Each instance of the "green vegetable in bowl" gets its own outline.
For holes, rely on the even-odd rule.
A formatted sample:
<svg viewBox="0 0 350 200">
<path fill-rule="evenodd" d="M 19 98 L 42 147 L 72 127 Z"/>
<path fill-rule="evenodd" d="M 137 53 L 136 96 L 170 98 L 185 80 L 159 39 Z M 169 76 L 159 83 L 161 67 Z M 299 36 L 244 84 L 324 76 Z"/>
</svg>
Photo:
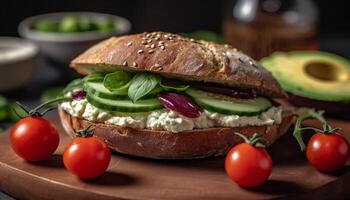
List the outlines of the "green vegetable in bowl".
<svg viewBox="0 0 350 200">
<path fill-rule="evenodd" d="M 97 25 L 90 20 L 89 19 L 89 18 L 83 16 L 79 18 L 79 31 L 84 32 L 90 31 L 94 31 L 98 29 Z"/>
<path fill-rule="evenodd" d="M 108 32 L 115 29 L 115 23 L 114 21 L 109 19 L 110 20 L 107 20 L 98 24 L 98 31 L 103 32 Z"/>
<path fill-rule="evenodd" d="M 59 24 L 59 31 L 62 32 L 68 33 L 71 32 L 79 32 L 79 19 L 77 17 L 73 16 L 67 16 L 62 19 L 62 20 Z"/>
<path fill-rule="evenodd" d="M 110 19 L 105 19 L 101 21 L 96 22 L 90 19 L 86 16 L 66 16 L 62 19 L 57 21 L 49 19 L 45 19 L 39 20 L 38 21 L 34 23 L 33 28 L 34 30 L 44 32 L 70 33 L 81 32 L 97 31 L 102 32 L 108 32 L 116 29 L 116 23 L 114 20 Z"/>
<path fill-rule="evenodd" d="M 58 23 L 55 21 L 47 19 L 42 19 L 44 20 L 39 20 L 35 23 L 33 28 L 38 31 L 47 32 L 57 32 L 58 30 Z"/>
</svg>

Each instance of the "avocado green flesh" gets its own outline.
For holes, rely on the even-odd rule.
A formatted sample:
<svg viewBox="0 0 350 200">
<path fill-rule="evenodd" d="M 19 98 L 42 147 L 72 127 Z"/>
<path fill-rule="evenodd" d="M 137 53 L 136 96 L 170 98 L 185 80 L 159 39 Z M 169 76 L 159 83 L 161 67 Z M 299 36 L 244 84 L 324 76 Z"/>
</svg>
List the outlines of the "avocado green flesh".
<svg viewBox="0 0 350 200">
<path fill-rule="evenodd" d="M 268 57 L 264 58 L 260 61 L 263 67 L 270 71 L 285 90 L 291 93 L 299 96 L 322 101 L 341 102 L 350 102 L 350 61 L 341 57 L 330 53 L 314 51 L 294 51 L 296 52 L 282 53 L 275 53 Z M 326 80 L 316 77 L 308 72 L 307 71 L 305 66 L 310 66 L 310 63 L 317 63 L 326 64 L 332 67 L 331 73 L 327 72 L 321 72 L 331 76 L 333 72 L 337 78 L 330 80 Z M 318 74 L 317 70 L 321 70 L 324 68 L 314 68 Z"/>
</svg>

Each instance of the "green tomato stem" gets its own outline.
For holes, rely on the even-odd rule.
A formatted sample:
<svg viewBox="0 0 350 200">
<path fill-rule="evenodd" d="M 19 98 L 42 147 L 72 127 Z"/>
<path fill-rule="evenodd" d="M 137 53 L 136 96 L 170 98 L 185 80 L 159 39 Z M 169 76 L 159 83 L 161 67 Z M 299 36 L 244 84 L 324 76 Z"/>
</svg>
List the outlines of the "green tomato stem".
<svg viewBox="0 0 350 200">
<path fill-rule="evenodd" d="M 243 139 L 245 143 L 249 143 L 249 142 L 248 138 L 244 135 L 240 133 L 236 132 L 233 133 L 239 136 Z"/>
<path fill-rule="evenodd" d="M 76 137 L 80 137 L 85 138 L 92 137 L 94 133 L 93 134 L 94 128 L 92 125 L 90 125 L 86 128 L 78 131 L 75 131 L 75 135 Z"/>
<path fill-rule="evenodd" d="M 33 114 L 38 113 L 39 110 L 46 106 L 56 102 L 71 100 L 71 98 L 69 97 L 60 96 L 60 97 L 55 98 L 51 100 L 45 102 L 36 107 L 32 110 L 28 113 L 30 114 Z M 47 112 L 51 110 L 53 109 L 49 109 L 47 110 L 45 111 Z"/>
<path fill-rule="evenodd" d="M 40 117 L 44 115 L 48 112 L 54 109 L 56 107 L 51 107 L 47 109 L 40 113 L 39 110 L 46 106 L 56 102 L 71 100 L 71 98 L 69 97 L 60 96 L 60 97 L 55 98 L 51 100 L 45 102 L 41 104 L 33 109 L 29 111 L 28 111 L 27 107 L 23 105 L 19 102 L 16 102 L 18 106 L 30 116 L 38 116 Z M 25 116 L 21 116 L 16 112 L 18 111 L 14 110 L 15 114 L 20 118 L 22 118 Z"/>
<path fill-rule="evenodd" d="M 320 111 L 316 112 L 315 110 L 311 109 L 307 109 L 305 114 L 302 114 L 298 116 L 294 127 L 293 134 L 294 137 L 297 141 L 300 147 L 301 151 L 305 151 L 306 147 L 304 142 L 303 139 L 303 134 L 305 130 L 311 130 L 315 132 L 319 132 L 327 134 L 331 134 L 341 129 L 337 128 L 332 128 L 327 122 L 323 115 L 323 111 Z M 322 123 L 323 129 L 323 130 L 318 129 L 313 127 L 306 127 L 302 128 L 301 125 L 302 121 L 306 120 L 308 119 L 315 119 Z"/>
<path fill-rule="evenodd" d="M 267 147 L 266 146 L 260 142 L 262 138 L 262 136 L 260 134 L 256 133 L 254 133 L 252 137 L 249 139 L 244 135 L 240 133 L 237 132 L 233 133 L 241 137 L 245 142 L 246 143 L 256 147 L 263 148 Z"/>
</svg>

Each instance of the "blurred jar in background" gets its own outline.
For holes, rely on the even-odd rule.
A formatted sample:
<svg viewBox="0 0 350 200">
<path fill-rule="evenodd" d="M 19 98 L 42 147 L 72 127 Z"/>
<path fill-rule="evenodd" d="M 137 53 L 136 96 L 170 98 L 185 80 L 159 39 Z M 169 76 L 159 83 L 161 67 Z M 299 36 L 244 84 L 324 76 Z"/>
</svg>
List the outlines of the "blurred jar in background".
<svg viewBox="0 0 350 200">
<path fill-rule="evenodd" d="M 223 23 L 223 30 L 224 36 L 229 43 L 256 59 L 259 59 L 275 51 L 306 50 L 313 50 L 318 49 L 318 44 L 316 40 L 317 34 L 317 24 L 318 12 L 316 7 L 311 0 L 228 0 L 228 6 Z"/>
</svg>

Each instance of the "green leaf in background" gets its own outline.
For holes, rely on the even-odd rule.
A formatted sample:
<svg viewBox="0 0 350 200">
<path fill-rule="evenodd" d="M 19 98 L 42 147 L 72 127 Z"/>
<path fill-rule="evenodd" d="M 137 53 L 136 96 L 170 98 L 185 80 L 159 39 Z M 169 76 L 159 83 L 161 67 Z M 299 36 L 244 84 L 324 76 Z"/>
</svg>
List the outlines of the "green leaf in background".
<svg viewBox="0 0 350 200">
<path fill-rule="evenodd" d="M 180 35 L 198 40 L 202 40 L 209 41 L 216 43 L 221 44 L 225 43 L 225 41 L 223 37 L 218 34 L 215 33 L 210 31 L 199 30 L 191 33 L 180 33 Z"/>
<path fill-rule="evenodd" d="M 104 81 L 104 86 L 111 91 L 120 90 L 120 89 L 128 87 L 129 84 L 128 84 L 133 77 L 134 76 L 130 73 L 123 71 L 115 71 L 117 72 L 110 73 L 105 76 Z"/>
<path fill-rule="evenodd" d="M 141 73 L 137 74 L 131 79 L 129 88 L 128 89 L 128 95 L 130 99 L 134 102 L 135 102 L 145 96 L 156 87 L 161 80 L 162 79 L 158 76 L 153 74 L 144 73 Z"/>
<path fill-rule="evenodd" d="M 6 119 L 9 113 L 8 101 L 4 96 L 0 96 L 0 121 L 2 121 Z"/>
<path fill-rule="evenodd" d="M 28 115 L 22 108 L 15 103 L 13 102 L 9 102 L 5 97 L 0 95 L 0 122 L 8 122 L 9 120 L 13 122 L 15 122 L 21 119 L 15 112 L 14 109 L 20 116 L 24 117 Z"/>
<path fill-rule="evenodd" d="M 50 88 L 43 92 L 40 99 L 41 103 L 43 103 L 56 98 L 60 96 L 62 96 L 64 88 L 65 87 L 52 87 L 54 88 Z M 60 103 L 57 102 L 55 103 L 54 103 L 48 106 L 56 106 Z"/>
<path fill-rule="evenodd" d="M 82 79 L 78 78 L 79 79 L 76 79 L 72 81 L 64 88 L 62 93 L 65 94 L 69 92 L 75 90 L 73 89 L 78 89 L 83 88 L 83 84 Z"/>
<path fill-rule="evenodd" d="M 24 117 L 28 116 L 28 112 L 27 114 L 20 106 L 13 102 L 11 104 L 10 102 L 9 109 L 9 115 L 8 117 L 11 121 L 16 122 L 20 120 L 22 116 L 23 117 Z"/>
<path fill-rule="evenodd" d="M 188 85 L 180 85 L 164 81 L 163 83 L 163 81 L 158 84 L 166 91 L 173 91 L 182 92 L 187 90 L 190 86 Z"/>
</svg>

